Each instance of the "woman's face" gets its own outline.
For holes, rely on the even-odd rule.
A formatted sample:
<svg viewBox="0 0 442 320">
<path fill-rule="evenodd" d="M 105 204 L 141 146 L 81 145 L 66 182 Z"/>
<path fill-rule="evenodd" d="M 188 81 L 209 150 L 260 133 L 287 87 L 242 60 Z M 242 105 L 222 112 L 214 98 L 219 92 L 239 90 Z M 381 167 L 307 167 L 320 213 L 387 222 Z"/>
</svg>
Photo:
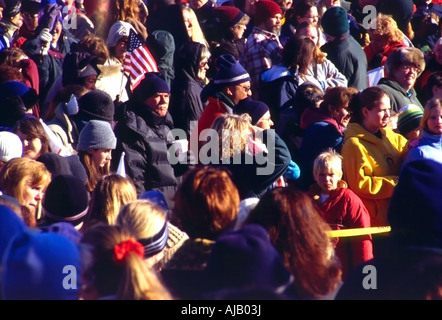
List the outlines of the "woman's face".
<svg viewBox="0 0 442 320">
<path fill-rule="evenodd" d="M 247 25 L 243 24 L 237 24 L 232 27 L 230 27 L 230 30 L 235 39 L 240 39 L 242 38 L 247 27 Z"/>
<path fill-rule="evenodd" d="M 23 152 L 22 156 L 28 158 L 35 160 L 36 159 L 41 155 L 42 146 L 42 142 L 40 138 L 33 138 L 29 137 L 23 133 L 19 130 L 16 133 L 20 138 L 23 144 Z"/>
<path fill-rule="evenodd" d="M 433 108 L 430 112 L 430 116 L 427 121 L 427 125 L 429 130 L 431 134 L 436 135 L 442 135 L 442 108 L 440 107 L 435 107 L 437 108 Z"/>
<path fill-rule="evenodd" d="M 271 118 L 271 116 L 270 111 L 267 111 L 259 120 L 256 125 L 256 126 L 265 130 L 266 129 L 270 129 L 274 124 Z"/>
<path fill-rule="evenodd" d="M 127 47 L 128 37 L 124 36 L 119 40 L 114 48 L 115 56 L 116 58 L 122 62 L 123 62 L 127 51 Z"/>
<path fill-rule="evenodd" d="M 200 62 L 197 75 L 198 80 L 204 80 L 206 77 L 207 70 L 209 69 L 208 60 L 207 58 L 202 58 L 204 59 Z"/>
<path fill-rule="evenodd" d="M 190 39 L 192 39 L 193 33 L 192 26 L 191 17 L 190 13 L 186 10 L 184 10 L 182 14 L 183 14 L 183 18 L 186 30 L 188 35 Z"/>
<path fill-rule="evenodd" d="M 403 64 L 396 70 L 392 73 L 393 78 L 400 86 L 408 91 L 409 90 L 413 87 L 415 83 L 417 78 L 421 71 L 416 67 L 414 65 L 408 64 Z"/>
<path fill-rule="evenodd" d="M 112 154 L 111 156 L 112 150 L 110 149 L 92 149 L 88 152 L 91 154 L 93 163 L 99 168 L 103 168 L 112 158 Z"/>
<path fill-rule="evenodd" d="M 363 117 L 364 115 L 363 125 L 365 129 L 372 133 L 376 133 L 380 128 L 385 128 L 389 124 L 391 107 L 390 102 L 390 98 L 387 96 L 383 96 L 374 108 L 371 109 L 371 110 L 366 107 L 363 107 Z"/>
<path fill-rule="evenodd" d="M 347 106 L 340 108 L 333 113 L 333 117 L 337 122 L 340 125 L 346 128 L 351 118 L 351 114 L 348 110 Z"/>
<path fill-rule="evenodd" d="M 309 11 L 303 16 L 298 16 L 298 23 L 301 23 L 306 21 L 315 24 L 313 25 L 317 25 L 319 21 L 319 16 L 318 12 L 317 7 L 313 6 L 315 7 L 311 7 Z"/>
<path fill-rule="evenodd" d="M 39 204 L 42 200 L 46 187 L 45 185 L 41 184 L 33 186 L 27 185 L 26 185 L 23 191 L 23 203 L 20 204 L 24 206 L 32 213 L 35 213 L 37 209 Z"/>
</svg>

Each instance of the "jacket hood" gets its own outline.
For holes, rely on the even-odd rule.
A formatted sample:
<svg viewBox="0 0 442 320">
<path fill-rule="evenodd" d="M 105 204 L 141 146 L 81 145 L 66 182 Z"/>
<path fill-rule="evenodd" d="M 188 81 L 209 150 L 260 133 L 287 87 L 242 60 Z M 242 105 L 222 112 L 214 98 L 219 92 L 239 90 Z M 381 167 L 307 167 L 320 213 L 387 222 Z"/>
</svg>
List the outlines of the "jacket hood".
<svg viewBox="0 0 442 320">
<path fill-rule="evenodd" d="M 357 123 L 349 123 L 345 131 L 344 132 L 344 142 L 351 138 L 355 137 L 361 140 L 364 140 L 372 143 L 377 144 L 379 140 L 380 139 L 373 134 L 369 132 L 359 124 Z M 380 128 L 382 135 L 385 135 L 385 129 Z"/>
</svg>

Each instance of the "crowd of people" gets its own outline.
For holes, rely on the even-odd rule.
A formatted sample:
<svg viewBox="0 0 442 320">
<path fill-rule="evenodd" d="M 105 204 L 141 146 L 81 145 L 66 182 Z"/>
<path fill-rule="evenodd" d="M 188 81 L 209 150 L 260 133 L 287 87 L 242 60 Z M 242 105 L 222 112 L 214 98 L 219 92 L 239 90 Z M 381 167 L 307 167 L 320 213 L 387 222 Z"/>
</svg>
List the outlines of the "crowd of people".
<svg viewBox="0 0 442 320">
<path fill-rule="evenodd" d="M 245 0 L 0 0 L 0 299 L 99 300 L 265 300 L 442 299 L 442 1 L 400 0 Z M 142 69 L 134 82 L 134 69 L 140 68 L 134 40 L 149 54 L 154 70 Z"/>
</svg>

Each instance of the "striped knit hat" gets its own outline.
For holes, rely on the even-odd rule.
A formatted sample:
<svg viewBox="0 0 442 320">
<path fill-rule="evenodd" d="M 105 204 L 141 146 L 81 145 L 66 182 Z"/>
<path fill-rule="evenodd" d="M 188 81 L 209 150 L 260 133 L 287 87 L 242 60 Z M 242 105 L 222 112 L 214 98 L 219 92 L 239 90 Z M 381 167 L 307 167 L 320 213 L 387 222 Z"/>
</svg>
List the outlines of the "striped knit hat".
<svg viewBox="0 0 442 320">
<path fill-rule="evenodd" d="M 250 76 L 243 66 L 235 59 L 233 55 L 229 54 L 225 54 L 218 57 L 216 64 L 217 72 L 214 77 L 213 82 L 215 85 L 228 86 L 233 86 L 251 80 Z"/>
<path fill-rule="evenodd" d="M 410 132 L 415 129 L 417 129 L 420 125 L 423 114 L 422 109 L 418 106 L 413 104 L 409 104 L 399 110 L 398 120 L 397 125 L 398 130 L 401 135 L 406 136 Z"/>
</svg>

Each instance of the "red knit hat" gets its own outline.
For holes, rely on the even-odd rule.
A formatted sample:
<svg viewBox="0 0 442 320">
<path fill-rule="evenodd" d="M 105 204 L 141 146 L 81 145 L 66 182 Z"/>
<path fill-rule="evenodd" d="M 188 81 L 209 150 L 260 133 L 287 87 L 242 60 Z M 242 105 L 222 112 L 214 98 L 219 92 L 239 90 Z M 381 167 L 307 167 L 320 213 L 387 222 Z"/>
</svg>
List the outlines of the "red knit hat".
<svg viewBox="0 0 442 320">
<path fill-rule="evenodd" d="M 283 15 L 283 13 L 279 5 L 275 2 L 271 0 L 259 0 L 255 5 L 255 14 L 254 19 L 255 25 L 258 25 L 262 23 L 268 19 L 275 16 L 276 14 L 280 14 Z"/>
<path fill-rule="evenodd" d="M 227 27 L 229 27 L 233 26 L 239 22 L 244 15 L 244 14 L 241 10 L 236 7 L 232 6 L 218 6 L 220 7 L 215 7 L 213 10 L 218 22 Z"/>
</svg>

